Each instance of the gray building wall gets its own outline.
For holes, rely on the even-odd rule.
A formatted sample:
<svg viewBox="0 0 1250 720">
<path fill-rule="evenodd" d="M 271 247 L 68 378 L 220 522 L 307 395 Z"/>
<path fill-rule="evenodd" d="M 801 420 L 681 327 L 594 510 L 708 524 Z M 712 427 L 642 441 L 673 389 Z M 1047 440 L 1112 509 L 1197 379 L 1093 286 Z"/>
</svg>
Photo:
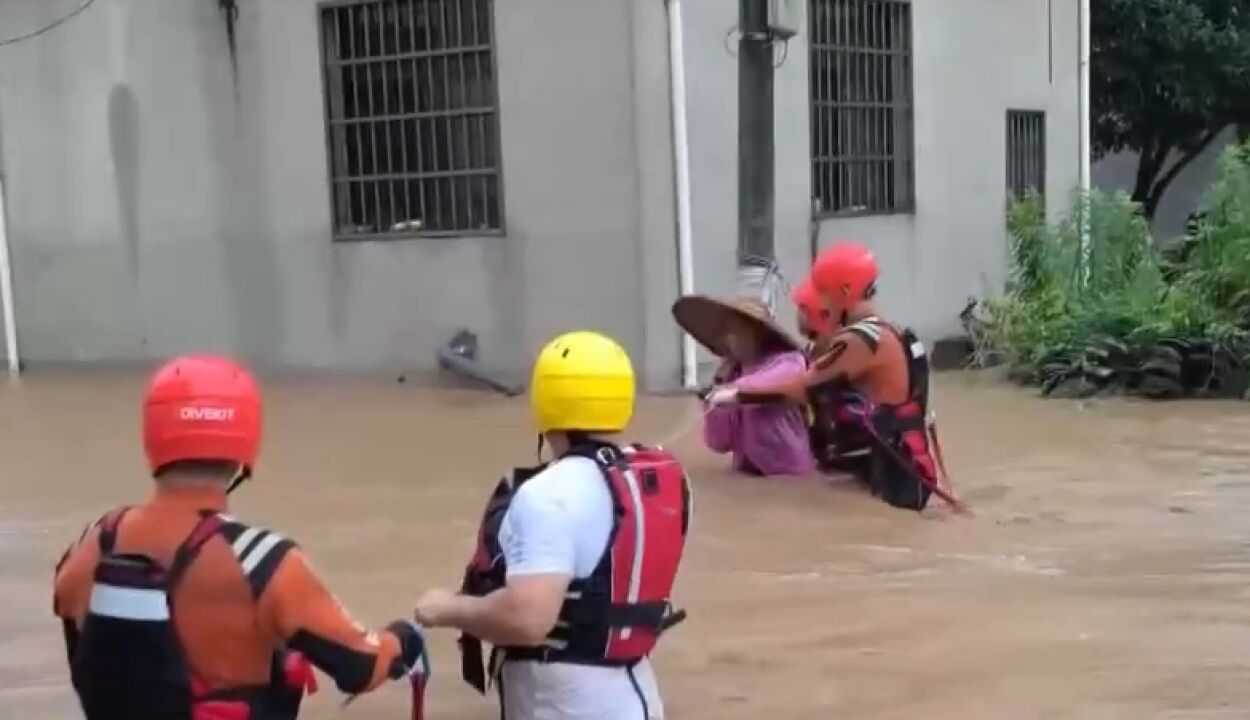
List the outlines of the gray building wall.
<svg viewBox="0 0 1250 720">
<path fill-rule="evenodd" d="M 107 0 L 38 40 L 0 48 L 0 160 L 9 180 L 9 210 L 23 351 L 31 361 L 135 361 L 196 349 L 236 352 L 261 365 L 429 370 L 434 350 L 462 325 L 478 332 L 488 364 L 522 375 L 538 345 L 559 330 L 597 328 L 618 337 L 633 354 L 650 388 L 672 388 L 679 378 L 679 335 L 668 313 L 678 290 L 666 23 L 664 3 L 627 0 L 505 0 L 495 3 L 506 236 L 342 244 L 331 243 L 315 0 L 240 0 L 238 88 L 232 84 L 223 20 L 209 0 Z M 1008 108 L 1047 110 L 1048 194 L 1055 208 L 1076 180 L 1076 0 L 914 0 L 917 211 L 913 214 L 825 221 L 819 238 L 858 237 L 876 249 L 884 265 L 883 300 L 886 309 L 930 338 L 954 331 L 965 298 L 998 288 L 1004 276 L 1005 112 Z M 724 0 L 683 0 L 695 287 L 720 296 L 734 292 L 737 206 L 737 60 L 732 39 L 738 4 Z M 809 111 L 805 3 L 790 2 L 799 29 L 776 76 L 777 255 L 788 280 L 798 281 L 810 261 Z M 10 0 L 0 4 L 0 35 L 40 26 L 76 6 L 69 0 Z"/>
<path fill-rule="evenodd" d="M 1005 278 L 1006 137 L 1005 116 L 1007 109 L 1044 110 L 1047 114 L 1047 197 L 1052 212 L 1061 212 L 1078 180 L 1077 0 L 913 0 L 916 179 L 916 211 L 908 214 L 829 219 L 819 225 L 819 242 L 822 247 L 839 238 L 856 238 L 874 249 L 882 264 L 881 301 L 885 310 L 930 340 L 959 332 L 958 314 L 969 298 L 999 291 Z M 732 32 L 737 22 L 738 4 L 719 0 L 686 0 L 686 61 L 691 79 L 688 106 L 691 137 L 692 210 L 697 289 L 714 294 L 733 293 L 737 225 L 737 67 Z M 805 3 L 792 3 L 800 30 L 776 74 L 776 253 L 788 281 L 799 281 L 810 263 L 811 172 L 809 163 L 810 123 Z"/>
<path fill-rule="evenodd" d="M 837 238 L 855 237 L 875 249 L 882 264 L 881 302 L 886 312 L 913 326 L 922 337 L 935 339 L 959 332 L 958 314 L 970 296 L 980 297 L 999 291 L 1005 279 L 1006 136 L 1004 115 L 1008 109 L 1046 110 L 1048 208 L 1053 213 L 1062 212 L 1079 173 L 1078 72 L 1078 0 L 913 0 L 915 102 L 916 204 L 915 214 L 826 220 L 819 231 L 822 246 Z"/>
<path fill-rule="evenodd" d="M 205 0 L 107 0 L 36 40 L 0 48 L 0 119 L 5 129 L 0 155 L 9 180 L 9 213 L 23 354 L 31 361 L 134 361 L 195 349 L 235 352 L 265 366 L 431 369 L 434 351 L 460 325 L 478 331 L 488 363 L 521 375 L 535 350 L 553 333 L 576 328 L 602 329 L 624 342 L 652 386 L 676 382 L 677 333 L 666 316 L 676 291 L 665 18 L 662 3 L 515 0 L 495 3 L 507 236 L 341 244 L 331 243 L 316 0 L 242 0 L 238 28 L 238 87 L 233 87 L 225 31 L 216 3 Z M 43 25 L 77 6 L 68 0 L 10 0 L 0 5 L 0 25 L 5 36 Z"/>
</svg>

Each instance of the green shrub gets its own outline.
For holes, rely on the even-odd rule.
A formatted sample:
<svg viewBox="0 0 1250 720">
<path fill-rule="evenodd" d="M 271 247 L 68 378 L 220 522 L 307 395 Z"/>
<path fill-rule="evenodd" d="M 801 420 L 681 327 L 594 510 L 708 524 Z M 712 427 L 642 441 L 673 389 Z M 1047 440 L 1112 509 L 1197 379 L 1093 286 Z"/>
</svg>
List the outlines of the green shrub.
<svg viewBox="0 0 1250 720">
<path fill-rule="evenodd" d="M 1005 295 L 984 305 L 985 332 L 995 354 L 1004 358 L 1017 376 L 1041 385 L 1047 391 L 1076 383 L 1076 395 L 1108 390 L 1159 396 L 1200 395 L 1240 395 L 1245 391 L 1244 367 L 1250 347 L 1250 148 L 1249 144 L 1225 152 L 1218 181 L 1210 188 L 1189 237 L 1165 254 L 1155 250 L 1146 218 L 1126 194 L 1097 191 L 1073 196 L 1066 218 L 1048 224 L 1039 198 L 1030 195 L 1012 204 L 1007 215 L 1011 269 Z M 1082 243 L 1082 219 L 1088 223 L 1088 243 Z"/>
</svg>

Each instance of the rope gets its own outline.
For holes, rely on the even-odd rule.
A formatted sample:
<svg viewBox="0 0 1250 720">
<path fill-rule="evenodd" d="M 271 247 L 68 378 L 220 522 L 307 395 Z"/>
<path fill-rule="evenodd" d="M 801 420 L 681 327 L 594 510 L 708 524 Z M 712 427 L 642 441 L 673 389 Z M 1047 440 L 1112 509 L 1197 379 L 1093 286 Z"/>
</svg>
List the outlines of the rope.
<svg viewBox="0 0 1250 720">
<path fill-rule="evenodd" d="M 687 408 L 686 415 L 678 425 L 657 444 L 660 447 L 668 447 L 680 440 L 699 427 L 703 422 L 708 412 L 712 410 L 711 406 L 704 408 L 692 402 Z"/>
<path fill-rule="evenodd" d="M 776 261 L 768 258 L 749 256 L 741 259 L 738 271 L 738 295 L 757 298 L 765 304 L 771 314 L 775 317 L 779 298 L 788 294 L 790 285 L 782 273 Z"/>
<path fill-rule="evenodd" d="M 851 409 L 864 418 L 864 427 L 879 447 L 884 450 L 897 463 L 923 485 L 942 500 L 957 513 L 972 516 L 973 514 L 969 508 L 949 491 L 941 486 L 941 480 L 931 480 L 923 473 L 916 470 L 912 463 L 899 452 L 894 446 L 878 433 L 870 418 L 870 410 L 868 404 L 860 404 L 858 410 Z M 942 460 L 940 446 L 934 447 L 935 459 L 946 484 L 950 486 L 950 478 L 946 473 L 944 461 Z M 936 440 L 936 425 L 926 422 L 925 432 Z"/>
</svg>

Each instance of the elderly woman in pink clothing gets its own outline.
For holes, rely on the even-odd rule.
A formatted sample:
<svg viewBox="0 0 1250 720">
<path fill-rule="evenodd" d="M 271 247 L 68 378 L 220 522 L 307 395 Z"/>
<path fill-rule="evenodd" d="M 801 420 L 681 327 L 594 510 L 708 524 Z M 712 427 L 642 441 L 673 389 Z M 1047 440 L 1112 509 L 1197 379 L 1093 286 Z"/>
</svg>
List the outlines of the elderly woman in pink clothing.
<svg viewBox="0 0 1250 720">
<path fill-rule="evenodd" d="M 754 299 L 740 298 L 728 303 L 701 296 L 685 296 L 673 305 L 673 314 L 679 325 L 723 361 L 714 379 L 717 385 L 732 385 L 746 390 L 754 386 L 768 387 L 787 378 L 802 375 L 806 369 L 806 359 L 793 339 L 775 323 L 765 305 Z M 802 408 L 792 404 L 758 405 L 728 404 L 710 409 L 705 418 L 703 432 L 706 445 L 714 452 L 732 454 L 734 469 L 751 474 L 767 476 L 809 474 L 815 469 Z"/>
</svg>

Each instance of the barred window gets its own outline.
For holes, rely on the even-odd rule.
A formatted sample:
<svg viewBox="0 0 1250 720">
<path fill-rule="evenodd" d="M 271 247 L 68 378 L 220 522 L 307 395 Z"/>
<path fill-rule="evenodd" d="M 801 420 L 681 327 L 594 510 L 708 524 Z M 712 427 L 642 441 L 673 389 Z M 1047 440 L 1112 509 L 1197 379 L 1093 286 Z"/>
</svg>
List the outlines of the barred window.
<svg viewBox="0 0 1250 720">
<path fill-rule="evenodd" d="M 809 13 L 812 180 L 813 199 L 818 215 L 875 214 L 911 211 L 914 206 L 912 35 L 910 0 L 811 0 Z"/>
<path fill-rule="evenodd" d="M 374 239 L 428 235 L 498 234 L 503 231 L 503 217 L 495 63 L 492 44 L 494 0 L 327 0 L 320 9 L 332 214 L 335 240 Z"/>
<path fill-rule="evenodd" d="M 1046 154 L 1045 115 L 1044 111 L 1008 110 L 1006 114 L 1006 177 L 1007 189 L 1012 196 L 1019 198 L 1032 191 L 1044 200 L 1046 179 Z"/>
</svg>

